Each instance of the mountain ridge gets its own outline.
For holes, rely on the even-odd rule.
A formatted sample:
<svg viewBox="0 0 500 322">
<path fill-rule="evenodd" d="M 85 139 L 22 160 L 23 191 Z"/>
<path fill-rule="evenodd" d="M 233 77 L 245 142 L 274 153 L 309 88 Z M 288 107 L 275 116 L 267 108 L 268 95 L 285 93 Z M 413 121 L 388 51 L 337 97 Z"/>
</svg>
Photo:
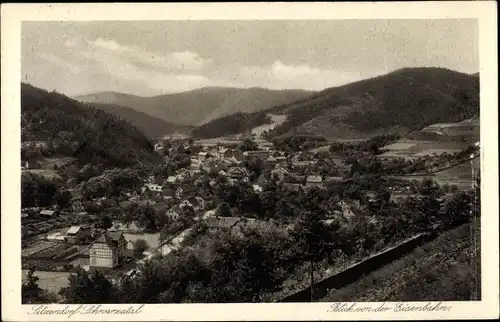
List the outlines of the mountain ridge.
<svg viewBox="0 0 500 322">
<path fill-rule="evenodd" d="M 213 119 L 239 112 L 255 112 L 301 99 L 315 93 L 307 90 L 273 90 L 256 87 L 248 88 L 222 87 L 205 87 L 183 92 L 145 97 L 116 92 L 105 92 L 74 96 L 73 98 L 81 102 L 113 104 L 131 108 L 171 123 L 182 125 L 200 125 L 208 122 Z"/>
<path fill-rule="evenodd" d="M 269 132 L 268 138 L 294 134 L 321 135 L 333 139 L 362 139 L 386 133 L 404 134 L 434 123 L 458 121 L 479 115 L 479 75 L 466 74 L 443 68 L 429 67 L 420 68 L 403 68 L 378 76 L 339 86 L 326 89 L 294 102 L 277 106 L 258 112 L 286 115 L 287 120 Z M 232 121 L 241 123 L 241 119 L 259 120 L 251 123 L 252 127 L 264 124 L 263 118 L 256 118 L 255 113 L 247 113 L 236 118 L 226 117 L 223 124 L 217 119 L 212 121 L 213 129 L 208 126 L 193 129 L 193 132 L 202 137 L 213 137 L 218 130 L 214 127 L 224 126 L 231 129 L 243 128 L 231 124 Z"/>
</svg>

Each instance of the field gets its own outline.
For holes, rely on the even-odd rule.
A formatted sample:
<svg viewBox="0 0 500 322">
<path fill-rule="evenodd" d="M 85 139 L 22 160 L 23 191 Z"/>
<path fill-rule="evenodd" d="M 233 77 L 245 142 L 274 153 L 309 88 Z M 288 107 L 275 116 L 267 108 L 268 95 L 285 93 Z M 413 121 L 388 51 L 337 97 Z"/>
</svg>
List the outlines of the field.
<svg viewBox="0 0 500 322">
<path fill-rule="evenodd" d="M 433 241 L 416 249 L 406 256 L 389 264 L 342 289 L 329 291 L 331 292 L 320 301 L 325 302 L 361 301 L 371 302 L 378 301 L 421 301 L 478 300 L 480 296 L 480 240 L 479 227 L 475 224 L 465 224 L 453 230 L 444 233 Z"/>
<path fill-rule="evenodd" d="M 202 139 L 194 141 L 195 146 L 196 145 L 211 146 L 215 146 L 219 144 L 222 144 L 230 146 L 231 145 L 236 146 L 240 144 L 241 144 L 242 140 L 234 138 L 226 137 L 218 137 L 220 138 Z M 258 144 L 261 145 L 272 145 L 272 143 L 266 140 L 260 139 L 254 139 L 253 141 Z"/>
<path fill-rule="evenodd" d="M 395 178 L 406 180 L 414 180 L 421 181 L 427 178 L 430 178 L 440 185 L 455 185 L 461 190 L 467 190 L 471 189 L 473 177 L 472 170 L 470 162 L 465 162 L 463 163 L 448 169 L 435 173 L 431 175 L 421 176 L 396 176 Z M 474 170 L 475 172 L 479 170 L 479 157 L 474 160 Z"/>
<path fill-rule="evenodd" d="M 39 278 L 38 282 L 37 282 L 40 288 L 47 290 L 51 292 L 57 293 L 60 289 L 69 285 L 68 278 L 71 273 L 63 272 L 53 272 L 41 271 L 37 271 L 33 274 Z M 26 270 L 23 270 L 23 281 L 25 281 L 27 272 Z"/>
<path fill-rule="evenodd" d="M 433 154 L 440 155 L 444 153 L 455 153 L 465 149 L 468 147 L 469 143 L 463 142 L 451 142 L 429 141 L 418 141 L 406 139 L 402 139 L 395 143 L 390 144 L 381 148 L 383 150 L 389 150 L 378 156 L 382 158 L 387 157 L 415 158 Z"/>
</svg>

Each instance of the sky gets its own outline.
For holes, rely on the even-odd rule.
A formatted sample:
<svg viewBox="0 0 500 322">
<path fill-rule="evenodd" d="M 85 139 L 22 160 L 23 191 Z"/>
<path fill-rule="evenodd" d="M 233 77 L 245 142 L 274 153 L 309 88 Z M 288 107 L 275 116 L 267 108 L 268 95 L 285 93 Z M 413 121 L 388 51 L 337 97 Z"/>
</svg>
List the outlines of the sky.
<svg viewBox="0 0 500 322">
<path fill-rule="evenodd" d="M 84 22 L 22 22 L 21 58 L 22 80 L 35 86 L 72 96 L 103 91 L 113 91 L 142 96 L 151 96 L 185 91 L 208 86 L 259 87 L 274 89 L 295 89 L 320 90 L 380 75 L 405 67 L 443 67 L 466 73 L 479 72 L 478 43 L 478 24 L 476 19 L 450 19 L 436 20 L 294 20 L 238 21 L 130 21 Z"/>
</svg>

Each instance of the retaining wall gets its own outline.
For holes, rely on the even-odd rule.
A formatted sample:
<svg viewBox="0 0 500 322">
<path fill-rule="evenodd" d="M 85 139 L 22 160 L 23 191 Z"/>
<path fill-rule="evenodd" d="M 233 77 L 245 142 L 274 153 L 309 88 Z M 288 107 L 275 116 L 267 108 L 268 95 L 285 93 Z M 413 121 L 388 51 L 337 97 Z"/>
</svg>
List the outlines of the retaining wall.
<svg viewBox="0 0 500 322">
<path fill-rule="evenodd" d="M 431 240 L 438 235 L 435 233 L 423 233 L 417 235 L 410 239 L 394 247 L 372 256 L 354 265 L 339 273 L 322 280 L 313 285 L 313 300 L 317 300 L 324 297 L 330 289 L 339 289 L 358 280 L 363 276 L 389 263 L 410 252 L 417 247 Z M 310 293 L 311 289 L 309 287 L 305 289 L 276 301 L 277 302 L 310 302 L 311 298 Z"/>
</svg>

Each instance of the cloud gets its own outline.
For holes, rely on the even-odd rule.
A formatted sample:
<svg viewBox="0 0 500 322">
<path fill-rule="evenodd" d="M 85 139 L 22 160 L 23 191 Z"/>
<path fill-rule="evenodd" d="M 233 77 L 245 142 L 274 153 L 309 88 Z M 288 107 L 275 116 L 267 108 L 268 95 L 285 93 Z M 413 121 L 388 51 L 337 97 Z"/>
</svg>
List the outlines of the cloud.
<svg viewBox="0 0 500 322">
<path fill-rule="evenodd" d="M 98 49 L 102 52 L 106 52 L 113 55 L 117 55 L 131 63 L 140 66 L 169 71 L 188 71 L 190 72 L 201 71 L 211 65 L 211 60 L 200 57 L 197 53 L 188 51 L 165 53 L 159 53 L 146 50 L 137 46 L 128 46 L 120 44 L 113 40 L 99 38 L 89 43 L 90 48 L 88 49 L 94 50 Z"/>
<path fill-rule="evenodd" d="M 87 92 L 104 91 L 121 91 L 133 94 L 144 95 L 153 95 L 171 92 L 178 92 L 210 85 L 210 80 L 201 73 L 206 69 L 210 67 L 212 63 L 210 59 L 205 59 L 196 53 L 187 51 L 160 53 L 146 50 L 137 46 L 128 46 L 109 39 L 99 38 L 88 42 L 68 39 L 62 42 L 61 50 L 55 50 L 51 53 L 45 52 L 37 52 L 30 64 L 24 64 L 28 72 L 39 86 L 47 86 L 71 95 Z"/>
<path fill-rule="evenodd" d="M 86 42 L 79 39 L 67 39 L 61 43 L 61 49 L 50 52 L 37 52 L 30 71 L 38 82 L 33 85 L 47 86 L 70 95 L 101 91 L 117 91 L 146 96 L 185 91 L 208 86 L 255 87 L 264 87 L 272 89 L 296 89 L 321 90 L 380 74 L 372 71 L 362 73 L 312 67 L 306 64 L 293 65 L 277 60 L 270 64 L 262 66 L 255 66 L 231 64 L 215 65 L 211 59 L 207 59 L 192 51 L 156 52 L 133 45 L 126 45 L 111 39 L 99 38 Z"/>
<path fill-rule="evenodd" d="M 307 65 L 289 65 L 285 64 L 280 61 L 276 61 L 272 64 L 267 66 L 243 66 L 238 73 L 238 80 L 245 80 L 256 85 L 252 86 L 262 86 L 275 89 L 297 89 L 320 90 L 330 87 L 341 85 L 366 78 L 366 76 L 358 72 L 354 72 L 339 70 L 314 68 Z M 375 71 L 371 71 L 371 76 L 378 73 Z"/>
</svg>

